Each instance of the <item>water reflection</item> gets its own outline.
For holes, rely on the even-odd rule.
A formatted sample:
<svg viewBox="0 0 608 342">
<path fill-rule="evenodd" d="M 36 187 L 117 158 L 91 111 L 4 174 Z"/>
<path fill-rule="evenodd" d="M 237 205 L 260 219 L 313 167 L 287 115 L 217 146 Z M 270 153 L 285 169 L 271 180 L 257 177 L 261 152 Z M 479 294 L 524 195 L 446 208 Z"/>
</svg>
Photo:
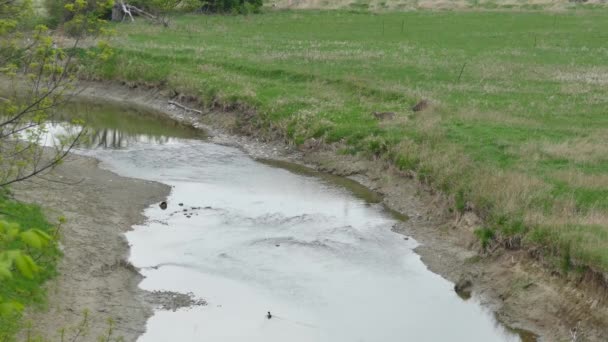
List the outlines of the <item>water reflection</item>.
<svg viewBox="0 0 608 342">
<path fill-rule="evenodd" d="M 88 130 L 88 137 L 78 146 L 86 148 L 117 149 L 126 149 L 134 142 L 139 142 L 157 144 L 161 145 L 169 142 L 172 138 L 168 136 L 158 135 L 160 136 L 141 134 L 130 134 L 120 130 L 106 128 L 98 129 L 93 128 Z"/>
<path fill-rule="evenodd" d="M 65 134 L 74 134 L 82 123 L 87 129 L 87 136 L 81 140 L 78 147 L 85 148 L 116 149 L 125 149 L 135 143 L 142 143 L 160 145 L 166 144 L 176 139 L 200 139 L 205 137 L 204 132 L 168 119 L 162 114 L 142 110 L 136 107 L 129 107 L 90 103 L 71 103 L 59 109 L 53 117 L 52 128 L 55 134 L 61 131 Z"/>
</svg>

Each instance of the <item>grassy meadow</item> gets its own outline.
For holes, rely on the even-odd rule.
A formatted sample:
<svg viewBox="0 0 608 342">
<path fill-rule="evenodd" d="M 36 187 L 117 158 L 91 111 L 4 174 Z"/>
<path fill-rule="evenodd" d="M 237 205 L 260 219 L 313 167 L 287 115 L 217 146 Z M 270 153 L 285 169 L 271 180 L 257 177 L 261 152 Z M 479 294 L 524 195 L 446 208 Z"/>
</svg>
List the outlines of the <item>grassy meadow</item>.
<svg viewBox="0 0 608 342">
<path fill-rule="evenodd" d="M 576 10 L 556 12 L 511 11 L 430 11 L 373 13 L 358 11 L 273 11 L 251 16 L 208 16 L 186 15 L 176 17 L 169 29 L 139 21 L 133 24 L 116 24 L 115 54 L 110 63 L 87 72 L 92 77 L 166 87 L 199 98 L 203 105 L 255 110 L 260 134 L 278 135 L 298 146 L 313 138 L 339 147 L 339 153 L 359 154 L 384 160 L 403 170 L 415 170 L 420 178 L 454 197 L 454 211 L 464 211 L 469 202 L 488 224 L 478 234 L 486 240 L 510 239 L 512 244 L 543 248 L 564 271 L 582 265 L 607 273 L 608 267 L 608 12 L 601 10 Z M 413 113 L 411 106 L 426 98 L 432 105 L 425 111 Z M 396 112 L 396 118 L 378 122 L 371 113 L 376 112 Z"/>
</svg>

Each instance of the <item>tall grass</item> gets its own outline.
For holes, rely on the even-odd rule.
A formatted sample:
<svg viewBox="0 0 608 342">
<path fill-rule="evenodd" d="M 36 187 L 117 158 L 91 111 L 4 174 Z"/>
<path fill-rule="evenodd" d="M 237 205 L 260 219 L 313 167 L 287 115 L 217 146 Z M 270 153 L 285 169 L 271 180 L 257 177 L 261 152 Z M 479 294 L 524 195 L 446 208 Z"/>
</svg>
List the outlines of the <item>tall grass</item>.
<svg viewBox="0 0 608 342">
<path fill-rule="evenodd" d="M 608 118 L 606 111 L 608 100 L 608 35 L 608 13 L 600 11 L 577 11 L 554 13 L 528 12 L 415 12 L 376 14 L 338 11 L 305 11 L 297 12 L 274 12 L 250 17 L 180 16 L 169 29 L 140 23 L 116 27 L 122 34 L 115 40 L 116 52 L 111 63 L 90 72 L 91 76 L 166 87 L 200 98 L 205 105 L 239 106 L 254 109 L 259 132 L 272 132 L 297 145 L 313 138 L 340 145 L 346 152 L 373 155 L 404 169 L 415 170 L 420 178 L 451 194 L 457 194 L 462 207 L 472 207 L 486 219 L 486 228 L 497 232 L 484 237 L 515 236 L 524 240 L 524 246 L 540 245 L 552 251 L 568 245 L 568 254 L 578 263 L 608 272 L 608 189 L 605 178 L 608 174 Z M 373 111 L 396 112 L 397 118 L 381 123 L 372 116 Z M 431 102 L 430 108 L 414 114 L 409 108 L 422 98 Z"/>
</svg>

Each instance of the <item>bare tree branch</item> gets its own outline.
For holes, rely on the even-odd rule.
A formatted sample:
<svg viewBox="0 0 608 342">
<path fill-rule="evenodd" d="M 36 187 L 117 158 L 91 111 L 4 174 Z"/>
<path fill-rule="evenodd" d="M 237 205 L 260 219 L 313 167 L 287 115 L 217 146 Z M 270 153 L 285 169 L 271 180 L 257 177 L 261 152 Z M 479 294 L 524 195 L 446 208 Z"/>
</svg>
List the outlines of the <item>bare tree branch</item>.
<svg viewBox="0 0 608 342">
<path fill-rule="evenodd" d="M 24 175 L 20 175 L 14 179 L 6 181 L 6 180 L 2 183 L 0 183 L 0 187 L 4 187 L 8 185 L 28 179 L 56 166 L 68 155 L 82 136 L 86 130 L 83 128 L 74 139 L 68 148 L 59 155 L 59 157 L 55 158 L 41 168 L 38 168 L 38 165 L 35 165 L 33 170 L 28 173 Z"/>
</svg>

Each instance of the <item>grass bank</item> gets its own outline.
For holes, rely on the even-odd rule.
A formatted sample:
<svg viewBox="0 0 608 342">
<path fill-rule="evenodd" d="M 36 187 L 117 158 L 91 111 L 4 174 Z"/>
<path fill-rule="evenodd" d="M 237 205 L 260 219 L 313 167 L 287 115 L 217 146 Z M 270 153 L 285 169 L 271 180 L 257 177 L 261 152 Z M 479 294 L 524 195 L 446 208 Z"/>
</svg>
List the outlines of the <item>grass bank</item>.
<svg viewBox="0 0 608 342">
<path fill-rule="evenodd" d="M 1 279 L 0 288 L 0 297 L 7 301 L 17 301 L 26 307 L 43 307 L 46 302 L 46 292 L 43 285 L 46 281 L 57 275 L 56 267 L 61 254 L 55 240 L 45 247 L 38 249 L 32 249 L 19 240 L 8 241 L 0 239 L 0 251 L 19 249 L 29 254 L 35 261 L 39 268 L 39 272 L 35 273 L 32 279 L 25 278 L 16 272 L 10 279 Z M 12 223 L 17 223 L 23 229 L 39 229 L 52 236 L 56 235 L 55 227 L 48 222 L 42 212 L 40 207 L 12 200 L 8 194 L 3 191 L 0 195 L 0 219 Z M 0 315 L 0 341 L 13 341 L 14 336 L 22 327 L 21 312 L 8 315 Z"/>
<path fill-rule="evenodd" d="M 265 2 L 270 6 L 279 9 L 327 9 L 368 10 L 377 12 L 388 11 L 401 11 L 426 9 L 441 10 L 451 10 L 455 9 L 460 10 L 563 10 L 576 8 L 583 5 L 587 8 L 592 7 L 601 7 L 606 5 L 602 0 L 536 0 L 532 1 L 528 0 L 417 0 L 308 0 L 269 0 Z"/>
<path fill-rule="evenodd" d="M 168 29 L 143 23 L 119 24 L 112 61 L 87 72 L 89 77 L 159 86 L 198 98 L 204 106 L 257 113 L 246 117 L 261 135 L 285 138 L 290 143 L 306 146 L 315 141 L 338 145 L 340 153 L 361 154 L 391 163 L 400 170 L 414 170 L 420 179 L 453 196 L 453 211 L 475 210 L 487 223 L 477 231 L 484 245 L 504 244 L 511 248 L 535 248 L 563 271 L 592 269 L 604 273 L 608 271 L 608 86 L 608 69 L 605 63 L 608 53 L 608 12 L 587 10 L 555 13 L 531 12 L 436 12 L 428 11 L 374 14 L 364 12 L 328 11 L 272 12 L 256 16 L 179 16 Z M 424 98 L 432 105 L 422 112 L 412 112 L 411 105 Z M 394 119 L 378 121 L 371 112 L 396 112 Z"/>
</svg>

